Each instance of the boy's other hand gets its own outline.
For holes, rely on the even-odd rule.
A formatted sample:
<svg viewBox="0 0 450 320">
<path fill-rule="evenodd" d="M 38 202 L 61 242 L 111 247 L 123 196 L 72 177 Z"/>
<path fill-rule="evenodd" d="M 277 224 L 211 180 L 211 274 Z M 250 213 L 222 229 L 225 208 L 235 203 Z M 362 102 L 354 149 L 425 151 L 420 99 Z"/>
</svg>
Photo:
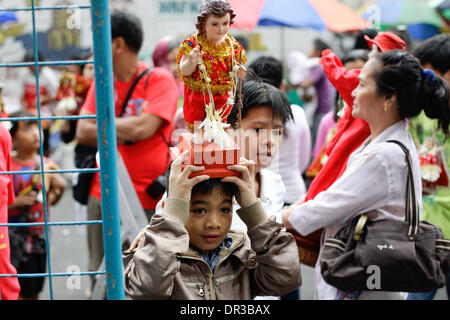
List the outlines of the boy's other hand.
<svg viewBox="0 0 450 320">
<path fill-rule="evenodd" d="M 295 229 L 290 223 L 288 219 L 296 207 L 296 205 L 292 205 L 284 208 L 283 207 L 282 214 L 282 221 L 288 230 L 295 230 Z"/>
<path fill-rule="evenodd" d="M 253 204 L 257 201 L 254 179 L 255 171 L 255 164 L 253 161 L 242 158 L 240 163 L 236 165 L 230 166 L 226 169 L 242 173 L 240 177 L 226 177 L 221 180 L 223 182 L 228 182 L 233 183 L 237 185 L 239 190 L 236 195 L 236 199 L 242 209 L 248 207 Z"/>
<path fill-rule="evenodd" d="M 191 191 L 194 186 L 199 183 L 208 180 L 210 177 L 207 175 L 201 175 L 190 179 L 189 175 L 196 172 L 199 172 L 205 169 L 203 166 L 197 166 L 189 165 L 182 169 L 183 162 L 189 151 L 185 151 L 185 152 L 178 156 L 176 160 L 174 160 L 171 166 L 169 180 L 169 188 L 168 197 L 172 197 L 180 199 L 189 203 L 191 196 Z"/>
</svg>

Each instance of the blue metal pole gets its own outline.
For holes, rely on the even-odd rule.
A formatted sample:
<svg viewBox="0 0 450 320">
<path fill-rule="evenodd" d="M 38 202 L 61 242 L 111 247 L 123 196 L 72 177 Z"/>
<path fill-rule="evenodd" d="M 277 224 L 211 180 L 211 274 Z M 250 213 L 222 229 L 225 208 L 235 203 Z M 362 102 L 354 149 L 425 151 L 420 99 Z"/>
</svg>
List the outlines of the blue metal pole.
<svg viewBox="0 0 450 320">
<path fill-rule="evenodd" d="M 45 183 L 44 172 L 44 155 L 43 144 L 41 112 L 40 95 L 39 75 L 38 56 L 38 46 L 36 25 L 35 8 L 35 0 L 31 0 L 32 10 L 32 29 L 33 35 L 34 57 L 35 69 L 36 91 L 37 94 L 36 99 L 38 118 L 40 145 L 40 161 L 42 184 L 44 215 L 46 246 L 48 270 L 49 288 L 50 299 L 53 300 L 53 286 L 51 266 L 51 254 L 49 242 L 48 219 L 47 187 Z"/>
<path fill-rule="evenodd" d="M 119 201 L 117 167 L 117 148 L 115 128 L 115 114 L 113 90 L 113 76 L 112 61 L 111 30 L 109 4 L 109 0 L 91 0 L 92 23 L 94 46 L 96 107 L 97 114 L 98 144 L 100 155 L 100 175 L 102 200 L 101 198 L 103 229 L 104 249 L 107 289 L 107 299 L 112 300 L 123 300 L 125 296 L 123 280 L 123 265 L 122 258 Z"/>
</svg>

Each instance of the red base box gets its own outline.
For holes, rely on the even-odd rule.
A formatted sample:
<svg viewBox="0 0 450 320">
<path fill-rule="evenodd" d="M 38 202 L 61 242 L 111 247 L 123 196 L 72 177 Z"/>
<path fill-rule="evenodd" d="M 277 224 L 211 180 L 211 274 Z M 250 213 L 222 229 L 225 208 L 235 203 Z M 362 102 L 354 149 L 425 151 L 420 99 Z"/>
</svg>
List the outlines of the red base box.
<svg viewBox="0 0 450 320">
<path fill-rule="evenodd" d="M 205 170 L 190 175 L 189 178 L 205 174 L 210 176 L 210 178 L 220 178 L 230 176 L 240 176 L 240 172 L 232 171 L 225 168 L 239 163 L 240 157 L 240 149 L 230 137 L 229 142 L 229 147 L 223 148 L 212 142 L 206 142 L 201 145 L 197 145 L 192 142 L 192 134 L 188 133 L 180 135 L 179 146 L 170 149 L 172 159 L 177 158 L 182 153 L 189 149 L 189 153 L 185 160 L 183 167 L 184 169 L 187 165 L 204 166 Z"/>
</svg>

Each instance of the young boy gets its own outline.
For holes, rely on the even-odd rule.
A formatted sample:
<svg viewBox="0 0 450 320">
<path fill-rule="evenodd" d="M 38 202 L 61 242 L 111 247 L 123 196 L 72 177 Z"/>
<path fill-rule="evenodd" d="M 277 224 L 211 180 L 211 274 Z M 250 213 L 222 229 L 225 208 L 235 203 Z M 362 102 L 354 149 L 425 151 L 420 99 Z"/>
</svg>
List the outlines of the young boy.
<svg viewBox="0 0 450 320">
<path fill-rule="evenodd" d="M 126 293 L 134 299 L 183 299 L 187 300 L 242 299 L 248 300 L 259 295 L 281 295 L 300 287 L 301 277 L 297 247 L 292 236 L 283 230 L 283 226 L 268 217 L 256 195 L 253 177 L 255 168 L 253 161 L 244 161 L 228 169 L 241 172 L 241 177 L 230 177 L 219 179 L 210 179 L 205 174 L 189 179 L 190 173 L 202 171 L 203 167 L 188 166 L 182 171 L 182 161 L 187 153 L 183 153 L 172 164 L 169 180 L 168 197 L 165 201 L 164 212 L 155 214 L 145 232 L 133 242 L 129 250 L 124 252 Z M 249 231 L 230 231 L 233 214 L 233 195 L 241 207 L 237 213 L 246 224 Z"/>
<path fill-rule="evenodd" d="M 43 226 L 10 228 L 11 254 L 11 261 L 17 269 L 18 274 L 31 273 L 44 273 L 46 269 L 46 240 Z M 13 174 L 13 182 L 15 201 L 8 208 L 9 223 L 29 223 L 44 222 L 44 211 L 43 200 L 42 179 L 40 174 L 33 175 L 29 174 Z M 10 130 L 15 151 L 11 159 L 13 171 L 24 171 L 41 170 L 41 160 L 37 153 L 40 147 L 39 128 L 37 121 L 26 120 L 15 122 Z M 47 197 L 47 205 L 51 206 L 58 202 L 66 186 L 66 182 L 60 174 L 44 174 Z M 31 278 L 27 277 L 19 277 L 21 290 L 19 299 L 36 300 L 43 286 L 44 277 Z M 44 170 L 57 170 L 58 166 L 48 158 L 44 158 Z M 11 115 L 11 117 L 34 117 L 30 112 L 20 111 Z"/>
</svg>

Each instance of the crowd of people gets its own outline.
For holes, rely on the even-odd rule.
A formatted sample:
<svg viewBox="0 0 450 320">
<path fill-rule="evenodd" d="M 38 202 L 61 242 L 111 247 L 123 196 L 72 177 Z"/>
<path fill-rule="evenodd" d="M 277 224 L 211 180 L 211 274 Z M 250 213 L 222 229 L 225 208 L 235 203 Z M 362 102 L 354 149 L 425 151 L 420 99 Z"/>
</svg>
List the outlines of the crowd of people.
<svg viewBox="0 0 450 320">
<path fill-rule="evenodd" d="M 449 128 L 450 36 L 443 33 L 413 47 L 407 32 L 362 30 L 355 39 L 354 48 L 338 56 L 323 39 L 314 39 L 309 55 L 291 51 L 286 65 L 274 57 L 262 56 L 245 64 L 247 47 L 228 33 L 234 14 L 226 1 L 205 0 L 200 9 L 196 33 L 182 41 L 170 36 L 161 39 L 155 47 L 151 65 L 138 59 L 144 36 L 140 19 L 129 13 L 115 12 L 111 15 L 112 49 L 114 80 L 115 121 L 118 153 L 123 160 L 149 224 L 124 251 L 125 291 L 133 299 L 300 299 L 301 267 L 305 264 L 315 268 L 315 299 L 433 299 L 436 292 L 412 293 L 377 291 L 343 291 L 330 285 L 322 278 L 320 260 L 324 240 L 361 213 L 373 211 L 372 220 L 402 220 L 405 214 L 405 184 L 408 171 L 402 150 L 386 141 L 399 140 L 409 149 L 415 180 L 415 197 L 419 200 L 423 219 L 438 225 L 446 238 L 450 238 L 450 193 L 446 163 L 450 160 Z M 62 144 L 74 143 L 75 164 L 79 168 L 96 168 L 97 122 L 92 118 L 56 122 L 29 120 L 13 122 L 8 131 L 0 125 L 0 171 L 59 170 L 50 141 L 55 127 Z M 69 183 L 61 174 L 26 174 L 0 175 L 0 223 L 44 222 L 44 203 L 51 208 L 60 200 L 65 190 L 72 188 L 75 210 L 86 212 L 87 220 L 102 220 L 100 173 L 78 174 Z M 199 66 L 213 67 L 210 102 L 226 106 L 225 116 L 220 118 L 229 133 L 237 134 L 242 160 L 228 169 L 239 174 L 214 179 L 203 173 L 204 167 L 182 166 L 186 153 L 172 160 L 168 149 L 177 145 L 180 131 L 194 133 L 194 121 L 205 119 L 205 111 L 194 107 L 205 104 Z M 95 80 L 92 63 L 72 66 L 61 72 L 59 82 L 45 67 L 40 70 L 40 115 L 96 115 Z M 41 227 L 0 227 L 0 273 L 45 273 L 47 260 L 45 229 Z M 0 299 L 38 299 L 43 286 L 44 277 L 0 278 Z M 22 95 L 23 109 L 7 116 L 14 118 L 32 118 L 37 115 L 37 93 L 34 67 L 28 67 Z M 104 257 L 102 225 L 88 225 L 87 232 L 89 271 L 97 271 Z M 227 78 L 234 70 L 243 81 L 240 98 L 232 98 L 232 81 Z M 317 244 L 311 256 L 299 250 L 306 239 Z M 242 64 L 234 68 L 233 63 L 240 55 Z M 26 56 L 24 61 L 33 61 L 34 56 Z M 168 178 L 160 189 L 161 177 Z M 91 53 L 79 59 L 93 59 Z M 91 291 L 97 281 L 91 277 Z M 232 57 L 225 56 L 231 46 Z"/>
</svg>

